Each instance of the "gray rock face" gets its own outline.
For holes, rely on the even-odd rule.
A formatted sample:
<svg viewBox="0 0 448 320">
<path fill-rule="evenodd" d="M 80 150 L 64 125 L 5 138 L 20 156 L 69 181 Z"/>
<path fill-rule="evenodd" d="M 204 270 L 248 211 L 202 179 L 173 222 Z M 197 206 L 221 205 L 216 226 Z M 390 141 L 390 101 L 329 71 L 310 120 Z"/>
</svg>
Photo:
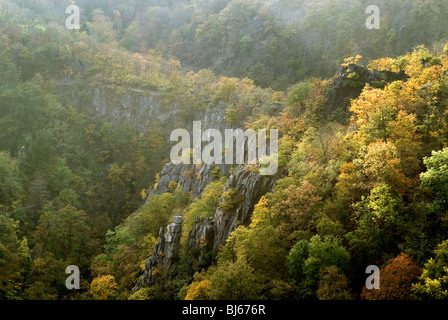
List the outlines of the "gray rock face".
<svg viewBox="0 0 448 320">
<path fill-rule="evenodd" d="M 157 186 L 157 188 L 152 190 L 148 198 L 155 194 L 160 194 L 168 192 L 168 187 L 171 181 L 177 182 L 182 190 L 186 193 L 190 193 L 192 198 L 201 197 L 205 187 L 213 180 L 213 171 L 217 167 L 214 165 L 202 165 L 199 169 L 194 165 L 175 165 L 170 161 L 163 169 L 161 173 L 161 177 Z M 219 175 L 228 175 L 231 166 L 221 165 L 220 164 Z"/>
<path fill-rule="evenodd" d="M 193 228 L 190 230 L 187 242 L 187 252 L 194 258 L 199 262 L 204 257 L 206 253 L 211 252 L 214 250 L 216 234 L 216 229 L 215 220 L 212 218 L 201 218 L 197 215 Z"/>
<path fill-rule="evenodd" d="M 195 164 L 185 165 L 186 164 L 176 165 L 171 162 L 166 164 L 161 173 L 161 177 L 156 188 L 151 191 L 148 198 L 155 194 L 160 194 L 168 191 L 169 182 L 173 181 L 177 182 L 181 188 L 186 193 L 190 193 L 192 198 L 201 197 L 203 190 L 213 179 L 213 172 L 217 167 L 214 165 L 206 165 L 196 166 Z M 202 132 L 208 129 L 217 129 L 224 135 L 225 129 L 233 129 L 227 126 L 224 119 L 226 106 L 221 102 L 215 107 L 209 106 L 202 119 L 198 117 L 195 121 L 201 120 L 201 126 Z M 229 165 L 221 164 L 219 171 L 219 175 L 229 176 L 231 166 Z M 192 123 L 189 123 L 186 129 L 190 131 L 190 136 L 192 136 Z"/>
<path fill-rule="evenodd" d="M 220 245 L 223 245 L 232 232 L 240 225 L 249 226 L 251 219 L 253 210 L 255 205 L 263 195 L 270 191 L 272 191 L 275 185 L 276 176 L 263 176 L 249 171 L 239 170 L 236 174 L 232 175 L 229 179 L 223 192 L 225 192 L 231 189 L 235 190 L 235 193 L 233 197 L 237 202 L 234 207 L 228 210 L 217 208 L 214 219 L 216 231 L 216 237 L 214 243 L 214 250 L 218 249 Z M 228 199 L 222 199 L 223 202 Z"/>
<path fill-rule="evenodd" d="M 159 238 L 151 256 L 147 261 L 145 265 L 145 270 L 141 280 L 133 290 L 134 293 L 141 287 L 155 284 L 159 281 L 158 277 L 161 272 L 165 271 L 167 276 L 167 280 L 170 280 L 175 274 L 178 257 L 178 251 L 180 247 L 180 239 L 182 231 L 182 216 L 175 216 L 173 223 L 167 226 L 165 234 L 164 235 L 162 227 L 159 232 Z"/>
<path fill-rule="evenodd" d="M 200 198 L 206 186 L 214 180 L 217 174 L 228 177 L 228 181 L 224 191 L 234 190 L 231 208 L 218 208 L 213 217 L 203 219 L 198 217 L 190 231 L 186 245 L 187 253 L 199 261 L 208 253 L 217 251 L 239 224 L 248 225 L 254 206 L 263 194 L 271 190 L 275 182 L 275 177 L 259 175 L 242 169 L 241 167 L 223 164 L 218 167 L 214 165 L 175 165 L 169 161 L 164 167 L 157 185 L 151 192 L 148 199 L 155 194 L 160 194 L 168 191 L 170 182 L 175 181 L 183 191 L 191 194 L 191 199 Z M 161 135 L 168 141 L 172 130 L 179 128 L 185 128 L 192 136 L 193 121 L 201 121 L 202 132 L 208 129 L 218 129 L 224 138 L 225 129 L 239 129 L 228 125 L 225 120 L 226 106 L 222 101 L 215 106 L 210 104 L 203 110 L 190 113 L 189 116 L 182 115 L 182 108 L 175 102 L 167 106 L 163 102 L 163 98 L 154 92 L 130 89 L 120 95 L 106 87 L 92 88 L 84 88 L 82 95 L 77 94 L 78 88 L 74 87 L 61 93 L 60 97 L 61 101 L 66 101 L 80 109 L 86 111 L 89 116 L 116 124 L 124 121 L 128 121 L 141 131 L 145 131 L 149 128 L 160 128 Z M 176 277 L 179 260 L 180 239 L 182 232 L 182 217 L 174 217 L 174 222 L 167 226 L 165 230 L 161 229 L 159 233 L 159 238 L 151 256 L 146 261 L 144 274 L 133 290 L 135 293 L 141 286 L 148 286 Z M 278 112 L 283 108 L 279 105 Z M 174 145 L 175 141 L 167 143 Z M 202 143 L 204 148 L 208 143 Z"/>
<path fill-rule="evenodd" d="M 187 252 L 199 261 L 208 253 L 214 251 L 218 251 L 219 247 L 224 244 L 233 231 L 240 225 L 248 226 L 250 224 L 253 210 L 255 205 L 264 194 L 274 189 L 276 177 L 270 176 L 263 176 L 247 171 L 240 169 L 237 173 L 231 175 L 224 189 L 225 192 L 231 189 L 235 190 L 232 200 L 236 201 L 232 208 L 224 209 L 220 207 L 216 210 L 214 217 L 204 218 L 196 217 L 195 223 L 189 234 L 187 245 Z M 221 201 L 228 201 L 224 197 Z"/>
</svg>

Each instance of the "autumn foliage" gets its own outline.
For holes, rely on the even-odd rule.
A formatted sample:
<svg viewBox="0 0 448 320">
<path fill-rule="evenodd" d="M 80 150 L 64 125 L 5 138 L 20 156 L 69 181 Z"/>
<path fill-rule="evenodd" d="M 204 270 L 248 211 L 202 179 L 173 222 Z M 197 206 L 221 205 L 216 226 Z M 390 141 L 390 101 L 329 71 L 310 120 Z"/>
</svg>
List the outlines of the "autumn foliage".
<svg viewBox="0 0 448 320">
<path fill-rule="evenodd" d="M 0 299 L 104 299 L 266 299 L 377 300 L 446 299 L 448 290 L 448 51 L 448 2 L 440 0 L 383 1 L 378 5 L 389 12 L 381 20 L 384 27 L 374 32 L 360 31 L 358 18 L 365 1 L 183 0 L 108 1 L 81 0 L 85 22 L 79 30 L 66 30 L 61 24 L 59 1 L 0 1 Z M 257 167 L 189 167 L 177 178 L 178 166 L 172 169 L 168 183 L 163 168 L 169 161 L 169 132 L 222 108 L 221 126 L 245 129 L 279 129 L 278 171 L 273 188 L 256 199 L 243 199 L 235 187 L 226 188 L 238 168 L 256 175 Z M 133 293 L 157 242 L 160 230 L 179 216 L 183 216 L 182 235 L 173 274 L 159 266 L 151 271 L 158 282 Z M 246 221 L 238 221 L 227 240 L 218 248 L 208 245 L 205 238 L 188 241 L 198 221 L 214 221 L 217 209 L 231 215 L 243 201 L 250 211 Z M 81 269 L 81 290 L 69 291 L 64 285 L 66 266 L 76 264 Z M 380 290 L 362 288 L 367 265 L 380 265 Z M 198 197 L 181 189 L 181 183 L 202 182 L 211 179 Z M 404 28 L 398 13 L 414 22 Z"/>
<path fill-rule="evenodd" d="M 364 287 L 361 295 L 361 299 L 372 300 L 407 300 L 411 298 L 411 294 L 412 284 L 416 282 L 417 277 L 421 274 L 421 268 L 416 265 L 408 254 L 401 253 L 396 258 L 389 260 L 389 261 L 384 268 L 380 269 L 380 289 L 368 290 Z"/>
</svg>

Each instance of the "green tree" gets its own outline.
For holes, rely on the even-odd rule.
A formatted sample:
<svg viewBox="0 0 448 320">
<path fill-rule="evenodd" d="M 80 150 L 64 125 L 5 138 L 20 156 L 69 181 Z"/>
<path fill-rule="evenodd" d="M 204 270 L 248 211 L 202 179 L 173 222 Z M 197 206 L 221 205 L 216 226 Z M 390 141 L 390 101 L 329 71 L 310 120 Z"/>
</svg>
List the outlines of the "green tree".
<svg viewBox="0 0 448 320">
<path fill-rule="evenodd" d="M 430 258 L 425 264 L 422 274 L 419 278 L 419 282 L 412 287 L 412 293 L 417 299 L 432 300 L 434 299 L 439 300 L 444 300 L 448 299 L 448 239 L 439 244 L 434 251 L 434 257 Z"/>
<path fill-rule="evenodd" d="M 12 89 L 7 89 L 0 93 L 0 126 L 2 129 L 0 132 L 0 147 L 4 150 L 9 150 L 12 154 L 16 153 L 18 149 L 25 145 L 28 137 L 34 135 L 44 125 L 46 112 L 45 107 L 49 108 L 54 105 L 54 100 L 50 101 L 50 95 L 44 93 L 42 86 L 43 80 L 39 75 L 32 80 L 21 84 Z"/>
<path fill-rule="evenodd" d="M 426 157 L 423 161 L 427 168 L 427 170 L 420 174 L 421 183 L 421 187 L 430 191 L 428 194 L 430 201 L 428 204 L 428 212 L 439 215 L 445 214 L 448 208 L 446 201 L 448 197 L 448 147 L 441 150 L 432 152 L 430 157 Z"/>
<path fill-rule="evenodd" d="M 284 294 L 279 291 L 281 286 L 280 282 L 284 279 L 287 273 L 285 266 L 285 261 L 287 256 L 286 243 L 281 239 L 273 226 L 269 225 L 264 225 L 258 222 L 256 225 L 252 224 L 250 229 L 242 226 L 238 227 L 231 235 L 217 257 L 218 263 L 218 268 L 216 272 L 220 272 L 220 267 L 229 262 L 235 263 L 238 259 L 244 259 L 245 262 L 251 269 L 256 281 L 253 285 L 258 287 L 263 293 L 257 298 L 263 298 L 272 299 Z"/>
<path fill-rule="evenodd" d="M 350 259 L 348 251 L 340 244 L 339 240 L 332 237 L 321 238 L 317 235 L 308 240 L 301 240 L 296 243 L 289 253 L 286 263 L 291 280 L 296 287 L 298 298 L 316 298 L 318 288 L 322 270 L 330 266 L 335 266 L 344 271 Z"/>
<path fill-rule="evenodd" d="M 40 257 L 34 258 L 30 272 L 30 275 L 26 282 L 26 286 L 24 292 L 24 298 L 28 300 L 54 300 L 61 299 L 67 291 L 65 284 L 66 277 L 65 270 L 68 264 L 61 259 L 56 259 L 51 252 L 44 252 Z"/>
<path fill-rule="evenodd" d="M 399 196 L 393 194 L 391 187 L 385 184 L 381 184 L 370 192 L 369 196 L 363 197 L 361 201 L 353 205 L 355 210 L 354 221 L 356 224 L 356 229 L 345 236 L 350 241 L 351 249 L 355 252 L 365 257 L 370 261 L 378 261 L 382 259 L 383 255 L 398 254 L 390 251 L 389 248 L 394 247 L 402 241 L 405 222 L 405 207 L 403 199 Z"/>
<path fill-rule="evenodd" d="M 19 78 L 20 74 L 18 71 L 17 67 L 10 58 L 11 52 L 10 50 L 4 50 L 0 52 L 0 74 L 2 74 L 2 77 L 0 81 L 0 88 L 10 88 L 15 86 L 19 82 Z"/>
<path fill-rule="evenodd" d="M 92 22 L 86 22 L 91 35 L 96 37 L 99 42 L 110 43 L 114 42 L 116 39 L 116 33 L 113 28 L 113 24 L 110 18 L 104 15 L 104 13 L 101 9 L 97 9 L 93 11 L 92 18 Z"/>
<path fill-rule="evenodd" d="M 130 235 L 140 243 L 147 234 L 158 235 L 160 228 L 165 227 L 168 223 L 170 218 L 176 213 L 178 209 L 182 209 L 186 206 L 188 199 L 187 195 L 181 191 L 178 190 L 173 193 L 165 193 L 153 196 L 141 207 L 124 221 L 123 225 L 128 228 Z"/>
<path fill-rule="evenodd" d="M 86 213 L 71 206 L 67 206 L 61 209 L 56 210 L 48 205 L 39 220 L 33 241 L 36 253 L 41 252 L 51 253 L 55 259 L 60 259 L 69 263 L 68 265 L 74 264 L 80 267 L 89 265 L 91 255 L 96 252 L 95 243 L 91 237 L 91 232 L 87 222 L 87 218 Z"/>
<path fill-rule="evenodd" d="M 21 241 L 18 237 L 18 232 L 19 230 L 17 222 L 5 215 L 0 213 L 0 299 L 18 299 L 22 298 L 22 292 L 25 280 L 24 277 L 29 270 L 30 262 L 29 250 L 26 238 Z"/>
<path fill-rule="evenodd" d="M 14 211 L 14 203 L 18 201 L 23 195 L 22 174 L 15 160 L 12 159 L 9 154 L 4 152 L 0 152 L 0 213 L 5 212 L 10 210 Z"/>
<path fill-rule="evenodd" d="M 219 180 L 213 181 L 205 187 L 201 197 L 195 199 L 189 206 L 184 218 L 183 227 L 182 242 L 186 243 L 187 238 L 190 231 L 194 224 L 196 217 L 206 218 L 207 217 L 213 217 L 215 213 L 221 202 L 221 198 L 223 193 L 223 190 L 228 179 L 224 177 Z"/>
</svg>

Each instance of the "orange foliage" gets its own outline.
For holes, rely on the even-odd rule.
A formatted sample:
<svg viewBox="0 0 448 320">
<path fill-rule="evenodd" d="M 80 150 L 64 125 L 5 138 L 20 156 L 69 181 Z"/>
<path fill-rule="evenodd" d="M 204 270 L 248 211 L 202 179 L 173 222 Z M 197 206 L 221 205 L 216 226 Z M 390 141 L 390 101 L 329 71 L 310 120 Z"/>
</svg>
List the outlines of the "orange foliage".
<svg viewBox="0 0 448 320">
<path fill-rule="evenodd" d="M 361 299 L 370 300 L 404 300 L 409 299 L 413 281 L 420 275 L 421 269 L 413 262 L 411 257 L 404 253 L 402 253 L 395 258 L 390 260 L 384 269 L 380 269 L 380 289 L 376 289 L 368 290 L 365 286 L 361 294 Z"/>
</svg>

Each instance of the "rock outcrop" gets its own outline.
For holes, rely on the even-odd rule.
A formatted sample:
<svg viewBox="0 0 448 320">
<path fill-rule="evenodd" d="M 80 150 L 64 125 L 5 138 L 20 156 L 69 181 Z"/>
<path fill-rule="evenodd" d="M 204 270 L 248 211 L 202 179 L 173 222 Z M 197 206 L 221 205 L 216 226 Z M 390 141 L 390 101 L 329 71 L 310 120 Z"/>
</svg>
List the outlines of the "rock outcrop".
<svg viewBox="0 0 448 320">
<path fill-rule="evenodd" d="M 226 240 L 235 229 L 240 225 L 249 226 L 253 210 L 255 205 L 264 194 L 273 190 L 277 176 L 265 176 L 239 168 L 235 174 L 231 174 L 223 191 L 235 190 L 232 196 L 231 205 L 225 208 L 219 207 L 216 211 L 214 217 L 202 218 L 196 217 L 194 225 L 189 232 L 188 238 L 186 246 L 187 252 L 192 258 L 199 262 L 209 253 L 217 252 L 220 246 L 225 244 Z M 157 283 L 157 277 L 154 276 L 154 270 L 162 270 L 169 275 L 168 281 L 175 276 L 177 271 L 176 264 L 179 258 L 176 254 L 179 249 L 179 243 L 181 231 L 181 217 L 176 217 L 175 223 L 169 225 L 165 234 L 160 231 L 158 242 L 152 255 L 146 263 L 146 268 L 139 284 L 134 288 L 134 292 L 138 290 L 141 286 L 145 286 Z M 225 202 L 231 200 L 223 198 L 220 201 Z M 202 191 L 206 186 L 201 186 Z M 183 184 L 187 187 L 191 184 Z M 203 170 L 209 170 L 209 167 Z"/>
<path fill-rule="evenodd" d="M 204 189 L 217 175 L 229 178 L 224 191 L 234 190 L 233 197 L 238 200 L 231 208 L 219 208 L 213 217 L 205 218 L 197 218 L 189 233 L 186 245 L 188 253 L 199 262 L 209 253 L 217 251 L 239 224 L 249 225 L 254 206 L 259 200 L 261 196 L 272 189 L 277 177 L 271 176 L 261 176 L 237 166 L 227 165 L 176 165 L 169 161 L 162 170 L 157 185 L 150 193 L 148 199 L 154 195 L 169 191 L 170 182 L 174 181 L 185 192 L 190 194 L 192 200 L 201 197 Z M 222 101 L 215 105 L 209 104 L 204 109 L 190 110 L 176 102 L 166 104 L 162 96 L 156 92 L 130 88 L 123 92 L 119 93 L 103 84 L 96 87 L 80 87 L 74 83 L 60 91 L 60 101 L 83 111 L 90 117 L 107 121 L 115 125 L 126 121 L 143 133 L 150 128 L 157 128 L 167 142 L 173 129 L 182 128 L 192 133 L 193 121 L 200 120 L 203 133 L 206 129 L 217 129 L 224 135 L 225 129 L 238 129 L 228 125 L 225 120 L 226 106 Z M 179 258 L 180 239 L 182 231 L 182 217 L 174 217 L 174 222 L 159 232 L 159 238 L 151 256 L 147 260 L 143 275 L 133 291 L 137 291 L 141 286 L 149 286 L 160 281 L 162 271 L 166 280 L 170 280 L 176 275 Z M 278 104 L 273 112 L 277 114 L 283 109 L 283 105 Z M 168 142 L 167 150 L 175 142 Z"/>
<path fill-rule="evenodd" d="M 348 107 L 350 103 L 350 99 L 354 99 L 358 97 L 367 83 L 373 87 L 382 88 L 388 83 L 399 80 L 406 81 L 408 77 L 403 73 L 397 73 L 386 70 L 371 70 L 363 66 L 356 64 L 349 64 L 349 65 L 341 67 L 340 71 L 334 78 L 328 88 L 325 95 L 325 101 L 326 113 L 329 115 L 337 113 L 342 114 L 348 114 Z"/>
<path fill-rule="evenodd" d="M 276 176 L 264 176 L 245 170 L 240 170 L 230 177 L 225 187 L 224 192 L 232 189 L 235 191 L 233 197 L 236 202 L 231 209 L 224 209 L 220 207 L 216 210 L 214 220 L 216 231 L 216 236 L 214 242 L 214 250 L 218 249 L 220 245 L 223 245 L 232 232 L 240 225 L 248 226 L 250 224 L 253 210 L 255 205 L 265 193 L 272 191 L 275 185 Z M 221 199 L 225 201 L 228 199 Z"/>
<path fill-rule="evenodd" d="M 136 286 L 133 290 L 134 293 L 143 286 L 147 286 L 155 284 L 159 281 L 159 277 L 162 275 L 162 271 L 167 276 L 166 280 L 171 280 L 175 274 L 177 261 L 178 261 L 178 253 L 180 246 L 180 239 L 182 231 L 182 216 L 175 216 L 172 224 L 168 225 L 165 234 L 163 234 L 163 228 L 160 229 L 158 242 L 154 248 L 153 253 L 145 264 L 145 270 L 140 282 Z"/>
<path fill-rule="evenodd" d="M 203 261 L 203 260 L 208 253 L 212 253 L 215 249 L 215 243 L 216 235 L 217 227 L 216 229 L 215 219 L 211 217 L 203 218 L 196 216 L 195 223 L 189 233 L 187 244 L 187 251 L 192 258 L 199 262 Z"/>
</svg>

